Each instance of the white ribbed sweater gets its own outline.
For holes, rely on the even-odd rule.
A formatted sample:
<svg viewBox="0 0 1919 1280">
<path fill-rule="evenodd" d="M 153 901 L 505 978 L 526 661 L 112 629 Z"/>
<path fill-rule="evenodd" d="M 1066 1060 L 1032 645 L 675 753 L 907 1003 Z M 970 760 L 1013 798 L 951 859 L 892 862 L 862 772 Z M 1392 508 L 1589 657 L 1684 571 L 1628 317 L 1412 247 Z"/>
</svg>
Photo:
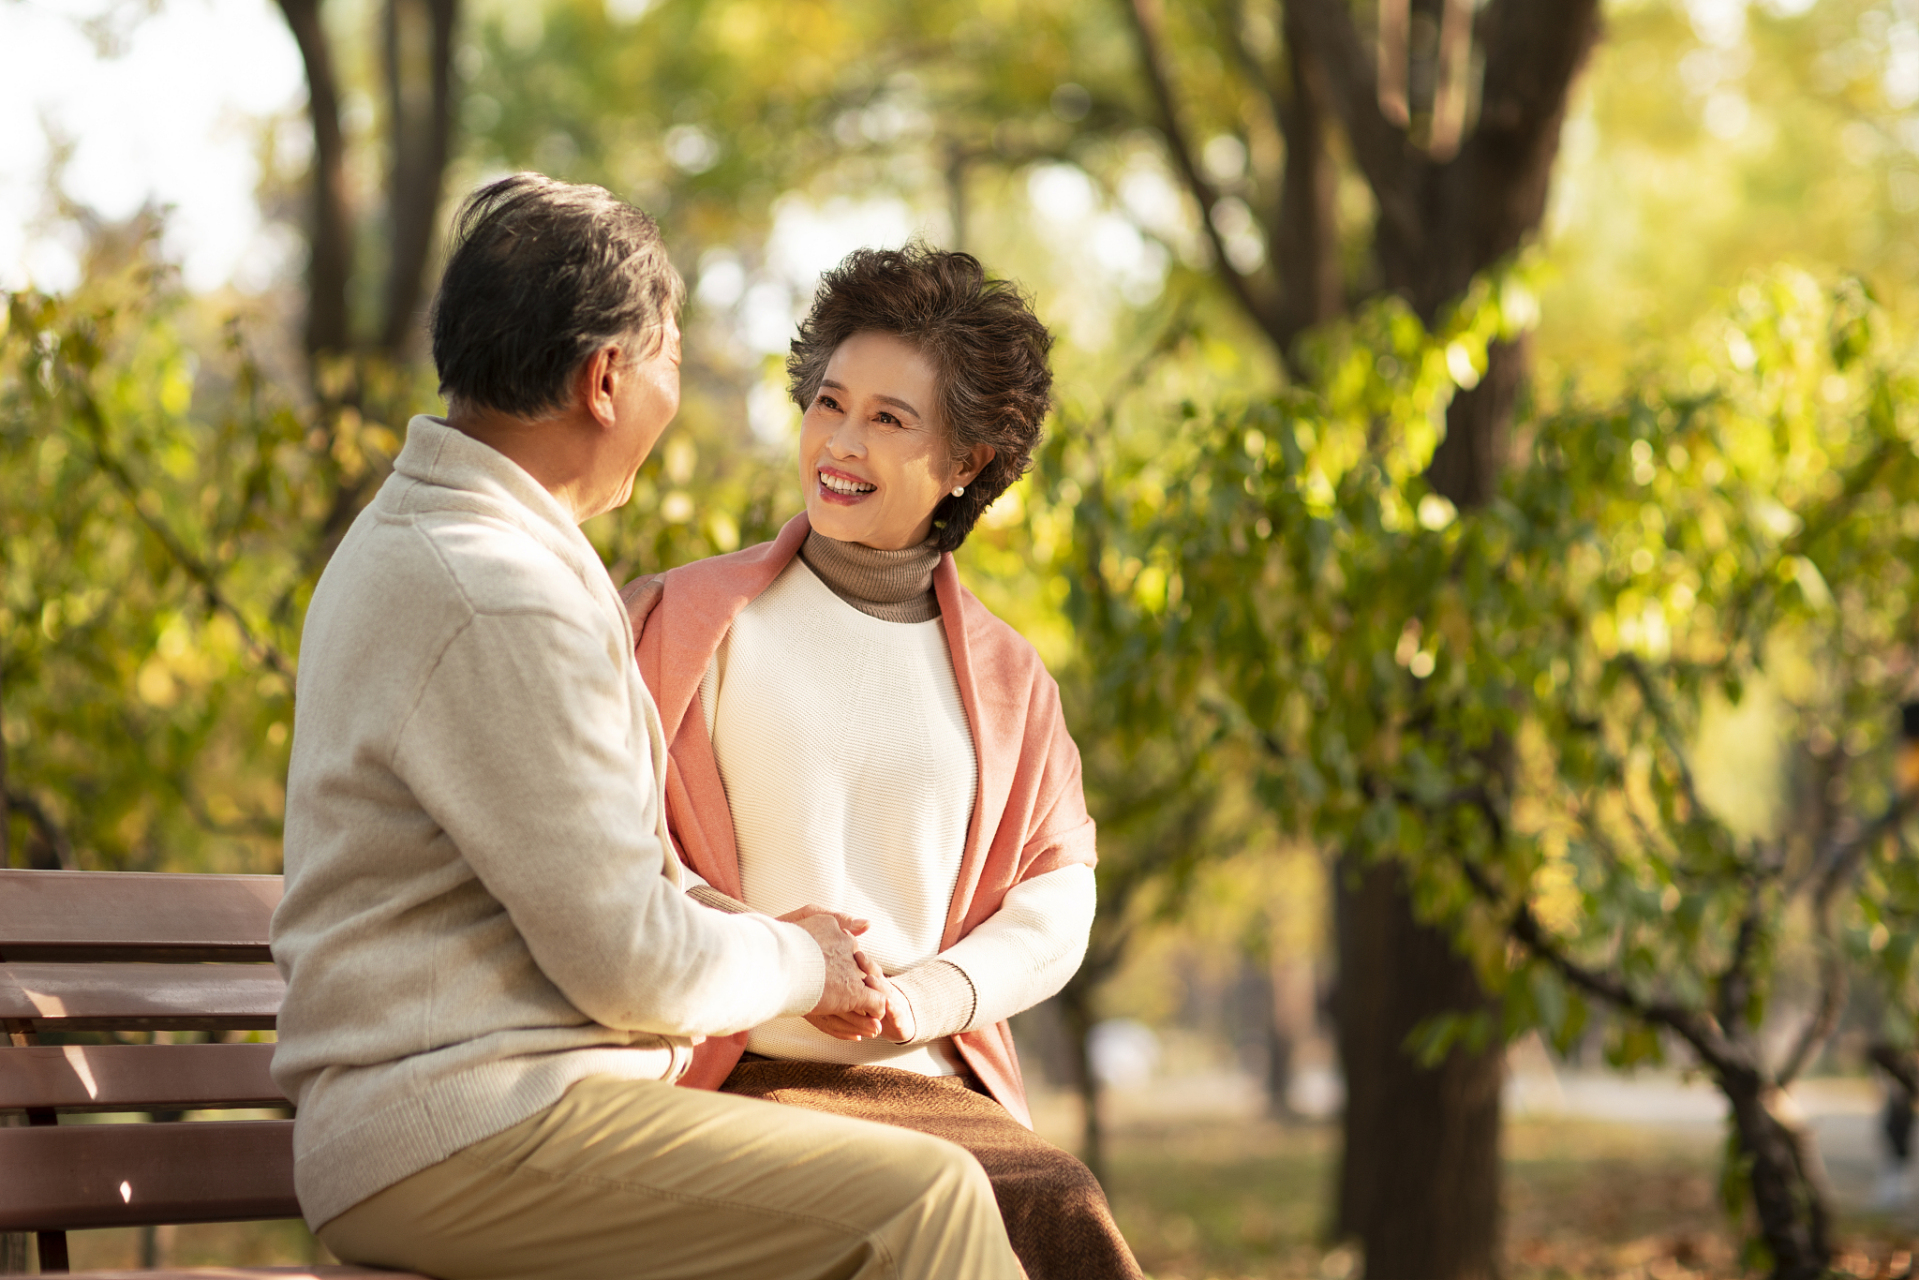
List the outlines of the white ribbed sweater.
<svg viewBox="0 0 1919 1280">
<path fill-rule="evenodd" d="M 781 1018 L 753 1030 L 747 1048 L 769 1057 L 886 1065 L 935 1075 L 955 1070 L 938 1037 L 996 1022 L 1057 992 L 1083 957 L 1094 901 L 1092 869 L 1078 865 L 1038 877 L 1010 891 L 1000 911 L 945 953 L 939 947 L 977 791 L 978 764 L 941 622 L 896 623 L 869 616 L 840 598 L 799 558 L 740 613 L 709 668 L 700 696 L 732 814 L 746 904 L 775 916 L 811 902 L 871 920 L 862 948 L 890 975 L 925 975 L 944 960 L 971 985 L 971 1000 L 952 1017 L 914 1005 L 923 1025 L 914 1044 L 836 1041 L 798 1017 Z M 930 991 L 908 980 L 901 989 Z"/>
</svg>

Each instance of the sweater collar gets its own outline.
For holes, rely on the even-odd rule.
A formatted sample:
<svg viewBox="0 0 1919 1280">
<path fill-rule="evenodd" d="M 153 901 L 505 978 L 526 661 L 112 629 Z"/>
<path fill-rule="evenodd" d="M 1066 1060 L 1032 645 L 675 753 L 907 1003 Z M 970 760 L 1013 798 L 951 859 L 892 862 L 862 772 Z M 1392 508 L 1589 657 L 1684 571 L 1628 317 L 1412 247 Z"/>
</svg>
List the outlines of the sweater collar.
<svg viewBox="0 0 1919 1280">
<path fill-rule="evenodd" d="M 478 498 L 489 512 L 509 519 L 567 563 L 596 592 L 610 593 L 613 586 L 601 559 L 568 510 L 532 476 L 504 454 L 454 428 L 435 415 L 416 415 L 409 423 L 405 444 L 394 462 L 394 473 L 449 494 Z"/>
<path fill-rule="evenodd" d="M 882 550 L 827 537 L 812 529 L 800 550 L 800 557 L 836 596 L 862 613 L 888 622 L 919 623 L 939 617 L 940 607 L 934 592 L 934 572 L 940 561 L 940 551 L 930 542 L 898 550 Z"/>
</svg>

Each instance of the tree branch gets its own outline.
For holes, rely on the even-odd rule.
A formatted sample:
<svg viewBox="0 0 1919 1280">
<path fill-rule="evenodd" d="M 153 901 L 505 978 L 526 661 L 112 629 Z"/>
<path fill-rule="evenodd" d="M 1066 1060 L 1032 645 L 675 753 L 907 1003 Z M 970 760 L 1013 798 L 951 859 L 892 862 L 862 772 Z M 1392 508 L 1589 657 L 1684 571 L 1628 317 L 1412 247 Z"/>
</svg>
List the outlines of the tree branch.
<svg viewBox="0 0 1919 1280">
<path fill-rule="evenodd" d="M 1436 81 L 1427 150 L 1436 161 L 1445 162 L 1457 153 L 1463 133 L 1466 111 L 1471 44 L 1472 0 L 1443 0 Z"/>
<path fill-rule="evenodd" d="M 1515 252 L 1539 228 L 1551 189 L 1551 180 L 1572 83 L 1598 34 L 1597 0 L 1493 0 L 1477 21 L 1484 64 L 1480 114 L 1471 134 L 1449 162 L 1426 160 L 1420 194 L 1443 241 L 1428 246 L 1416 241 L 1390 265 L 1422 316 L 1432 314 L 1466 288 L 1474 275 Z M 1490 366 L 1479 387 L 1454 399 L 1449 414 L 1449 433 L 1440 453 L 1450 467 L 1459 463 L 1456 440 L 1477 439 L 1473 430 L 1498 432 L 1511 407 L 1498 401 L 1515 393 L 1524 357 L 1521 348 L 1495 343 Z"/>
<path fill-rule="evenodd" d="M 1463 857 L 1458 862 L 1469 884 L 1487 905 L 1506 913 L 1505 927 L 1508 935 L 1577 988 L 1650 1025 L 1665 1026 L 1686 1041 L 1708 1065 L 1716 1069 L 1736 1067 L 1735 1055 L 1719 1029 L 1696 1011 L 1674 1002 L 1644 999 L 1617 977 L 1574 961 L 1540 923 L 1528 904 L 1522 900 L 1510 906 L 1481 868 Z"/>
<path fill-rule="evenodd" d="M 1244 8 L 1241 0 L 1224 0 L 1216 19 L 1232 60 L 1265 103 L 1277 127 L 1276 100 L 1269 69 L 1261 65 L 1248 46 L 1243 36 Z"/>
<path fill-rule="evenodd" d="M 1634 992 L 1621 978 L 1575 961 L 1542 925 L 1524 897 L 1510 902 L 1481 867 L 1467 857 L 1456 855 L 1455 860 L 1472 891 L 1502 919 L 1507 935 L 1577 988 L 1646 1023 L 1666 1027 L 1690 1044 L 1704 1062 L 1716 1069 L 1737 1069 L 1737 1052 L 1711 1018 L 1676 1002 L 1647 999 Z M 1438 807 L 1465 805 L 1477 809 L 1492 826 L 1496 841 L 1504 841 L 1505 823 L 1492 796 L 1483 785 L 1452 793 Z"/>
<path fill-rule="evenodd" d="M 1531 156 L 1542 146 L 1555 148 L 1572 83 L 1600 32 L 1598 0 L 1492 0 L 1477 22 L 1485 68 L 1477 136 L 1485 135 L 1504 150 Z"/>
<path fill-rule="evenodd" d="M 1246 313 L 1283 352 L 1286 347 L 1274 322 L 1273 307 L 1255 294 L 1253 283 L 1232 265 L 1223 238 L 1213 220 L 1213 209 L 1220 195 L 1200 170 L 1190 142 L 1181 125 L 1162 53 L 1163 44 L 1158 0 L 1119 0 L 1129 19 L 1168 149 L 1184 183 L 1200 207 L 1200 221 L 1218 264 L 1220 275 Z"/>
<path fill-rule="evenodd" d="M 1319 68 L 1306 56 L 1291 13 L 1283 18 L 1283 67 L 1261 65 L 1241 35 L 1244 16 L 1240 0 L 1226 0 L 1218 19 L 1232 58 L 1256 92 L 1284 150 L 1282 165 L 1262 229 L 1277 286 L 1272 306 L 1274 339 L 1290 370 L 1300 374 L 1292 359 L 1294 343 L 1305 330 L 1339 315 L 1344 309 L 1344 282 L 1336 246 L 1336 167 L 1327 145 L 1328 92 Z"/>
<path fill-rule="evenodd" d="M 309 356 L 346 351 L 350 345 L 348 294 L 353 254 L 351 218 L 347 189 L 344 137 L 340 121 L 339 98 L 328 41 L 320 15 L 320 0 L 278 0 L 301 55 L 309 90 L 309 111 L 314 139 L 312 179 L 313 212 L 306 343 Z"/>
<path fill-rule="evenodd" d="M 1819 913 L 1818 933 L 1821 946 L 1820 971 L 1821 998 L 1813 1014 L 1803 1027 L 1777 1074 L 1777 1084 L 1782 1088 L 1789 1086 L 1836 1031 L 1847 997 L 1849 986 L 1844 959 L 1832 934 L 1832 922 L 1828 911 Z"/>
<path fill-rule="evenodd" d="M 1276 118 L 1286 147 L 1275 225 L 1269 229 L 1269 243 L 1282 290 L 1281 326 L 1292 335 L 1337 316 L 1345 307 L 1345 288 L 1337 246 L 1337 168 L 1327 144 L 1328 88 L 1322 71 L 1309 56 L 1291 9 L 1287 10 L 1284 29 L 1290 80 L 1289 90 L 1275 97 Z"/>
<path fill-rule="evenodd" d="M 1424 231 L 1414 192 L 1424 160 L 1411 152 L 1405 135 L 1380 112 L 1376 77 L 1343 0 L 1286 0 L 1287 14 L 1304 46 L 1307 58 L 1324 69 L 1333 102 L 1349 140 L 1355 160 L 1371 188 L 1381 216 L 1401 242 L 1413 247 L 1423 243 Z"/>
<path fill-rule="evenodd" d="M 1647 667 L 1636 655 L 1628 654 L 1615 659 L 1640 691 L 1642 699 L 1675 763 L 1682 793 L 1686 799 L 1688 810 L 1686 825 L 1694 826 L 1706 823 L 1708 811 L 1699 795 L 1695 777 L 1686 753 L 1686 744 L 1662 691 L 1657 688 Z"/>
<path fill-rule="evenodd" d="M 1888 808 L 1853 839 L 1836 845 L 1824 861 L 1814 900 L 1815 925 L 1820 944 L 1821 1001 L 1806 1023 L 1779 1071 L 1777 1081 L 1782 1089 L 1793 1081 L 1836 1030 L 1844 1007 L 1848 986 L 1846 967 L 1836 934 L 1835 907 L 1838 891 L 1855 877 L 1872 846 L 1898 828 L 1913 807 L 1913 796 L 1899 795 Z"/>
<path fill-rule="evenodd" d="M 1732 1027 L 1743 1012 L 1752 990 L 1750 967 L 1764 923 L 1762 907 L 1763 886 L 1754 878 L 1749 877 L 1746 886 L 1748 895 L 1727 967 L 1718 983 L 1718 1018 L 1722 1027 Z"/>
<path fill-rule="evenodd" d="M 24 815 L 43 844 L 53 853 L 58 869 L 71 871 L 79 869 L 71 839 L 66 832 L 33 796 L 18 791 L 9 791 L 4 794 L 5 807 Z"/>
<path fill-rule="evenodd" d="M 1746 615 L 1754 606 L 1762 591 L 1776 590 L 1781 577 L 1777 570 L 1788 558 L 1803 555 L 1820 538 L 1844 521 L 1860 498 L 1873 486 L 1879 473 L 1897 451 L 1907 448 L 1903 441 L 1883 440 L 1864 460 L 1845 473 L 1840 492 L 1804 519 L 1799 531 L 1784 542 L 1765 573 L 1753 575 L 1725 611 L 1734 633 L 1743 631 Z"/>
<path fill-rule="evenodd" d="M 143 490 L 122 461 L 109 452 L 105 442 L 106 429 L 104 415 L 90 393 L 81 388 L 79 396 L 80 415 L 85 422 L 95 463 L 124 497 L 136 518 L 146 527 L 176 564 L 196 583 L 209 609 L 224 614 L 233 622 L 252 657 L 286 681 L 290 692 L 295 682 L 295 666 L 275 645 L 257 635 L 251 621 L 226 595 L 213 568 L 193 553 L 166 523 L 148 511 L 142 499 Z"/>
<path fill-rule="evenodd" d="M 1377 99 L 1382 115 L 1392 124 L 1404 129 L 1410 124 L 1410 100 L 1408 90 L 1410 6 L 1409 0 L 1379 0 L 1377 7 L 1376 67 L 1377 83 Z"/>
<path fill-rule="evenodd" d="M 1919 1057 L 1910 1048 L 1900 1049 L 1881 1039 L 1868 1047 L 1868 1057 L 1891 1077 L 1908 1096 L 1908 1100 L 1919 1099 Z"/>
</svg>

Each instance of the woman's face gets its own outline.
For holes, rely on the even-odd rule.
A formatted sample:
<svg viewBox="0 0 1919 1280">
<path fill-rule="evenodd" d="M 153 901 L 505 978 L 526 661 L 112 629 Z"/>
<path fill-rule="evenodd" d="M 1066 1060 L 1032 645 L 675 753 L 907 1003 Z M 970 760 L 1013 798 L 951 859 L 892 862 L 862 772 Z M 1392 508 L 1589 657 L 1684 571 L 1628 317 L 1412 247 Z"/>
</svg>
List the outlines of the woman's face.
<svg viewBox="0 0 1919 1280">
<path fill-rule="evenodd" d="M 968 460 L 955 463 L 938 410 L 934 366 L 914 345 L 889 333 L 862 332 L 842 342 L 831 355 L 821 387 L 804 413 L 799 458 L 809 523 L 824 536 L 890 551 L 918 545 L 929 537 L 935 505 L 953 489 L 970 482 L 993 456 L 989 446 L 980 446 Z"/>
</svg>

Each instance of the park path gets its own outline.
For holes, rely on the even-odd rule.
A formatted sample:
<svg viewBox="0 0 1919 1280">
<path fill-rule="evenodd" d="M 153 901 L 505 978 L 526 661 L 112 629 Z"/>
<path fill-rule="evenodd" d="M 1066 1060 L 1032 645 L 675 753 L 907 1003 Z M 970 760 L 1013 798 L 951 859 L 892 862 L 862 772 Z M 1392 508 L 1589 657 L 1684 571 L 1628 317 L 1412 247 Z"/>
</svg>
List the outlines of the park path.
<svg viewBox="0 0 1919 1280">
<path fill-rule="evenodd" d="M 1697 1074 L 1645 1070 L 1629 1073 L 1555 1066 L 1542 1050 L 1522 1044 L 1512 1054 L 1504 1101 L 1509 1118 L 1521 1122 L 1566 1119 L 1653 1130 L 1668 1138 L 1712 1148 L 1723 1140 L 1724 1100 L 1707 1080 Z M 1919 1170 L 1910 1175 L 1899 1206 L 1888 1208 L 1878 1205 L 1884 1161 L 1879 1134 L 1879 1113 L 1884 1096 L 1877 1082 L 1864 1076 L 1805 1079 L 1791 1091 L 1817 1138 L 1841 1210 L 1849 1212 L 1876 1211 L 1902 1226 L 1919 1228 Z M 1227 1068 L 1155 1076 L 1108 1089 L 1104 1110 L 1108 1125 L 1116 1129 L 1149 1128 L 1195 1122 L 1248 1120 L 1266 1114 L 1267 1104 L 1261 1082 L 1251 1074 Z M 1034 1097 L 1036 1124 L 1042 1134 L 1069 1147 L 1075 1145 L 1079 1124 L 1078 1099 L 1061 1091 L 1042 1091 Z M 1337 1075 L 1327 1066 L 1302 1070 L 1292 1092 L 1296 1110 L 1326 1120 L 1336 1114 L 1340 1096 Z"/>
</svg>

